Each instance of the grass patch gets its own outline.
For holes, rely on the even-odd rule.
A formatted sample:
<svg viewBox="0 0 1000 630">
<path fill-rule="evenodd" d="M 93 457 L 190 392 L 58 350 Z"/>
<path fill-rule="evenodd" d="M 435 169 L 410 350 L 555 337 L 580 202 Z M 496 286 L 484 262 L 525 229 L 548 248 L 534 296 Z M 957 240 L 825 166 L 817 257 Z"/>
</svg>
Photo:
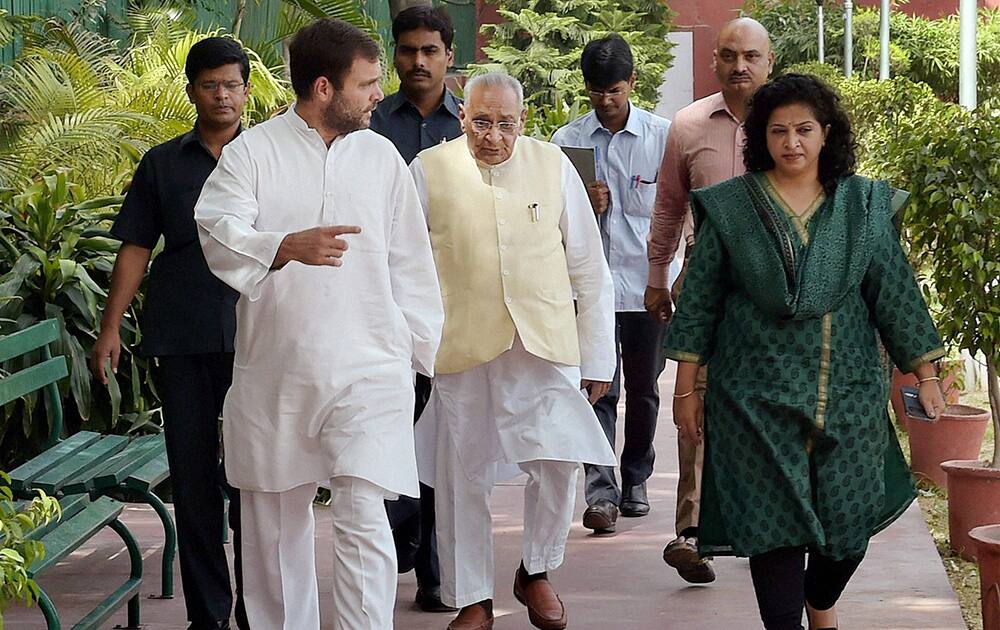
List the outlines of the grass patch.
<svg viewBox="0 0 1000 630">
<path fill-rule="evenodd" d="M 949 549 L 947 491 L 922 480 L 918 485 L 918 501 L 929 530 L 932 536 L 953 589 L 960 603 L 964 620 L 970 630 L 984 630 L 981 615 L 979 573 L 977 563 L 965 561 Z M 973 392 L 964 394 L 961 403 L 985 409 L 990 409 L 987 392 Z M 991 422 L 984 440 L 980 459 L 989 461 L 993 454 L 993 427 Z M 897 434 L 908 462 L 910 457 L 907 435 L 897 428 Z"/>
</svg>

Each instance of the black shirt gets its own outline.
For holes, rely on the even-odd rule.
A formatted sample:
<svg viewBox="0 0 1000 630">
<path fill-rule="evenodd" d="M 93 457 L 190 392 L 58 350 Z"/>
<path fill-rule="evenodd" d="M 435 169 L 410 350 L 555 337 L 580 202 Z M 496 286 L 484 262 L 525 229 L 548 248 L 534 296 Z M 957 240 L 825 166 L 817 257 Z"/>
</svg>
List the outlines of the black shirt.
<svg viewBox="0 0 1000 630">
<path fill-rule="evenodd" d="M 111 232 L 119 240 L 153 250 L 162 235 L 165 248 L 154 258 L 150 271 L 141 321 L 141 353 L 146 356 L 161 356 L 227 352 L 233 352 L 236 323 L 235 308 L 239 295 L 210 272 L 200 245 L 194 214 L 194 207 L 205 182 L 218 163 L 194 130 L 150 149 L 141 160 Z"/>
<path fill-rule="evenodd" d="M 425 119 L 418 110 L 401 91 L 386 97 L 377 107 L 372 115 L 370 128 L 392 141 L 407 164 L 411 162 L 421 150 L 462 135 L 458 107 L 461 102 L 447 87 L 441 105 Z"/>
</svg>

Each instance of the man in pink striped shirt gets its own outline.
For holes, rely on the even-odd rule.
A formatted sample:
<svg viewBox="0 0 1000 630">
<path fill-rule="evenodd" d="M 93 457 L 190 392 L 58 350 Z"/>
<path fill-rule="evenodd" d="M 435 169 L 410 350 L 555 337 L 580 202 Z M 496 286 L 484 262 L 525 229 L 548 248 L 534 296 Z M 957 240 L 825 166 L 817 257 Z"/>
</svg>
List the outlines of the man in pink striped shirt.
<svg viewBox="0 0 1000 630">
<path fill-rule="evenodd" d="M 742 155 L 744 141 L 743 124 L 750 96 L 767 80 L 773 66 L 774 57 L 766 29 L 752 18 L 739 18 L 728 23 L 721 29 L 713 56 L 713 68 L 721 85 L 721 91 L 694 102 L 677 113 L 672 124 L 659 174 L 648 242 L 649 275 L 645 296 L 646 309 L 662 321 L 670 320 L 673 298 L 668 283 L 668 269 L 677 251 L 682 234 L 686 235 L 686 251 L 690 251 L 694 237 L 687 201 L 691 190 L 711 185 L 745 173 Z M 703 446 L 679 438 L 679 474 L 675 523 L 677 536 L 664 548 L 663 559 L 690 583 L 703 583 L 715 581 L 711 559 L 698 556 L 697 546 L 703 453 Z M 676 293 L 683 278 L 683 272 L 673 288 Z"/>
</svg>

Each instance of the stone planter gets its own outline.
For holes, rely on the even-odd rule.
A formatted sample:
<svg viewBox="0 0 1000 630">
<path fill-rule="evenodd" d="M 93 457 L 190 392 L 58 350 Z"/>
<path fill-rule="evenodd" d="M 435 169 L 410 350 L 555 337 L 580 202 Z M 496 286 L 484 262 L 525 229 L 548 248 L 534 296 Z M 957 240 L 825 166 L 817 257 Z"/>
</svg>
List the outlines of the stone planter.
<svg viewBox="0 0 1000 630">
<path fill-rule="evenodd" d="M 920 420 L 908 419 L 911 457 L 911 469 L 918 478 L 925 478 L 942 487 L 947 486 L 947 475 L 941 468 L 940 463 L 951 460 L 973 460 L 979 457 L 984 436 L 990 421 L 990 415 L 988 411 L 964 405 L 948 405 L 947 409 L 935 422 Z"/>
</svg>

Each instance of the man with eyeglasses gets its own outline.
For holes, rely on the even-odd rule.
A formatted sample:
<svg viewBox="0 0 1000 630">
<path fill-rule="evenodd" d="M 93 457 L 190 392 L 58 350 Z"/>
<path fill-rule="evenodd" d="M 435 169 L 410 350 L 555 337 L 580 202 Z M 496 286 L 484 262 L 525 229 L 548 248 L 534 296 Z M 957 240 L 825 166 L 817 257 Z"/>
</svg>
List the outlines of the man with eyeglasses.
<svg viewBox="0 0 1000 630">
<path fill-rule="evenodd" d="M 223 492 L 229 497 L 229 525 L 233 529 L 237 626 L 249 629 L 242 593 L 240 506 L 239 493 L 227 484 L 220 462 L 219 420 L 224 398 L 232 380 L 237 293 L 211 274 L 200 247 L 193 208 L 224 147 L 240 133 L 242 112 L 248 96 L 250 70 L 248 57 L 238 42 L 229 38 L 209 37 L 193 45 L 186 59 L 187 93 L 198 114 L 193 130 L 149 150 L 140 162 L 111 233 L 122 241 L 115 264 L 100 333 L 92 349 L 91 368 L 96 378 L 107 384 L 106 366 L 116 373 L 121 350 L 119 328 L 144 276 L 154 248 L 162 237 L 164 246 L 151 265 L 141 322 L 142 344 L 139 353 L 155 360 L 154 382 L 161 399 L 165 439 L 171 478 L 184 598 L 190 630 L 229 628 L 233 597 L 222 536 L 224 507 Z"/>
<path fill-rule="evenodd" d="M 636 81 L 631 47 L 617 33 L 589 42 L 582 53 L 581 68 L 593 110 L 556 131 L 551 142 L 564 146 L 594 148 L 599 179 L 587 187 L 600 230 L 615 289 L 616 346 L 618 363 L 610 391 L 595 404 L 595 411 L 613 448 L 622 375 L 626 393 L 624 441 L 620 464 L 621 490 L 616 481 L 614 467 L 585 464 L 586 480 L 584 491 L 587 507 L 583 515 L 583 526 L 600 533 L 615 531 L 618 515 L 629 517 L 647 516 L 650 508 L 645 483 L 652 473 L 655 455 L 653 443 L 659 407 L 658 378 L 666 362 L 660 347 L 666 324 L 646 314 L 643 301 L 648 269 L 646 242 L 656 189 L 657 170 L 668 137 L 669 121 L 637 107 L 629 98 Z"/>
<path fill-rule="evenodd" d="M 400 91 L 386 97 L 372 114 L 371 129 L 391 140 L 407 164 L 422 150 L 462 135 L 459 117 L 460 100 L 445 85 L 446 72 L 454 61 L 454 30 L 448 13 L 442 7 L 416 6 L 401 11 L 391 23 L 394 43 L 393 63 L 400 80 Z M 454 609 L 443 604 L 440 597 L 440 577 L 435 530 L 433 488 L 421 483 L 419 500 L 405 497 L 386 503 L 397 553 L 399 573 L 414 570 L 417 582 L 415 602 L 425 612 L 453 612 Z M 431 388 L 431 379 L 421 374 L 416 374 L 414 422 L 426 406 Z"/>
<path fill-rule="evenodd" d="M 573 513 L 578 468 L 581 461 L 613 466 L 614 455 L 591 406 L 606 392 L 614 372 L 613 289 L 586 190 L 573 165 L 555 145 L 520 136 L 526 114 L 521 84 L 509 75 L 490 73 L 471 78 L 465 89 L 467 100 L 459 112 L 466 136 L 421 152 L 410 166 L 428 223 L 445 310 L 444 332 L 435 364 L 435 382 L 430 401 L 417 424 L 418 444 L 437 447 L 417 452 L 421 479 L 435 486 L 442 601 L 461 609 L 449 630 L 486 630 L 493 627 L 494 562 L 489 498 L 494 482 L 515 464 L 526 474 L 522 561 L 514 578 L 514 595 L 527 607 L 529 621 L 539 629 L 566 628 L 567 614 L 546 573 L 561 565 Z"/>
</svg>

